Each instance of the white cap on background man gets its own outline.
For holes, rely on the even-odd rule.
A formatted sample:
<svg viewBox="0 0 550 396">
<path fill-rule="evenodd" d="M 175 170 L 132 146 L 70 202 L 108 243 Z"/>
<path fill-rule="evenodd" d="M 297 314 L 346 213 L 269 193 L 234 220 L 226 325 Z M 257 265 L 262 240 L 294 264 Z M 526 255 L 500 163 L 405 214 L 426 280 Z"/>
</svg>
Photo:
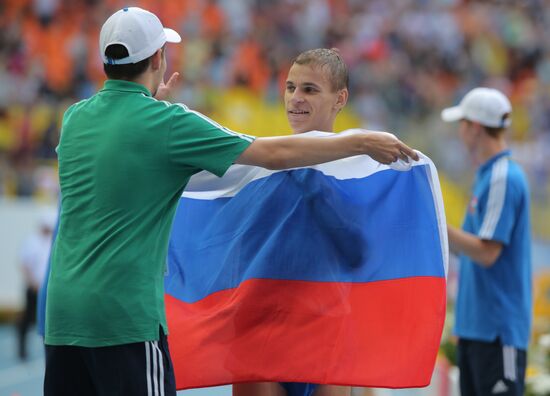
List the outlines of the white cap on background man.
<svg viewBox="0 0 550 396">
<path fill-rule="evenodd" d="M 512 109 L 510 102 L 506 96 L 496 89 L 479 87 L 474 89 L 467 93 L 457 106 L 447 108 L 442 111 L 441 116 L 444 121 L 449 122 L 454 122 L 464 119 L 478 123 L 484 126 L 495 128 L 504 128 L 509 126 L 511 121 L 509 115 Z"/>
<path fill-rule="evenodd" d="M 174 43 L 179 43 L 181 39 L 180 35 L 172 29 L 164 28 L 158 17 L 154 14 L 138 7 L 128 7 L 118 11 L 109 17 L 100 30 L 99 46 L 103 63 L 108 64 L 125 64 L 136 63 L 145 59 L 151 56 L 167 42 Z M 127 50 L 130 56 L 120 59 L 113 59 L 109 58 L 105 55 L 105 51 L 109 45 L 118 44 L 124 46 Z"/>
</svg>

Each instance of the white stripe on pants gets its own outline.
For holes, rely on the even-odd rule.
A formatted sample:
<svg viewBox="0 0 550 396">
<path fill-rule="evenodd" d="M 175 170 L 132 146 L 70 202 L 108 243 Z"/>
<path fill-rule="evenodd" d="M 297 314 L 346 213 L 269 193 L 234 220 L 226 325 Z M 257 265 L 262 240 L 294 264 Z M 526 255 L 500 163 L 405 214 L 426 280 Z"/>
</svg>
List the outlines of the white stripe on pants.
<svg viewBox="0 0 550 396">
<path fill-rule="evenodd" d="M 516 349 L 512 346 L 503 346 L 503 356 L 504 374 L 504 378 L 514 382 L 517 380 L 516 359 L 517 354 L 516 353 Z"/>
<path fill-rule="evenodd" d="M 146 369 L 147 391 L 147 396 L 165 396 L 164 387 L 164 369 L 162 352 L 158 346 L 158 341 L 149 341 L 145 342 L 146 358 Z"/>
</svg>

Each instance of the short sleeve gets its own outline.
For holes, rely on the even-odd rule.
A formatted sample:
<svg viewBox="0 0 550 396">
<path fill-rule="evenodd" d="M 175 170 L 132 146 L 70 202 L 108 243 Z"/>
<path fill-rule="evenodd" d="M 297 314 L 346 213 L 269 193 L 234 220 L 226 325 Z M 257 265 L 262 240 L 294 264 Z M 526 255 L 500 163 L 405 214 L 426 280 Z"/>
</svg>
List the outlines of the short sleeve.
<svg viewBox="0 0 550 396">
<path fill-rule="evenodd" d="M 206 170 L 218 176 L 222 176 L 226 171 L 242 153 L 254 141 L 254 137 L 232 131 L 222 126 L 200 113 L 190 110 L 185 105 L 174 105 L 174 110 L 168 140 L 168 150 L 171 161 L 180 167 L 193 167 L 199 170 Z"/>
<path fill-rule="evenodd" d="M 508 161 L 504 160 L 496 164 L 492 172 L 487 201 L 483 215 L 483 220 L 477 236 L 483 239 L 493 240 L 508 244 L 510 241 L 513 229 L 518 217 L 518 207 L 521 200 L 521 192 L 514 184 L 508 173 Z"/>
</svg>

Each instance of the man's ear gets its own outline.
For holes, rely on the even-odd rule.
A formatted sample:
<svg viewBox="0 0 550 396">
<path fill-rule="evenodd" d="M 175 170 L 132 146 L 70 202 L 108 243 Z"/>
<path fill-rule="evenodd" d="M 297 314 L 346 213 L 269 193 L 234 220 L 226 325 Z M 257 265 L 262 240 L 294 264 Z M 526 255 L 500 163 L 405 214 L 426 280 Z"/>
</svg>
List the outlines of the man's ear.
<svg viewBox="0 0 550 396">
<path fill-rule="evenodd" d="M 478 136 L 483 134 L 484 132 L 484 126 L 477 122 L 473 121 L 470 123 L 472 124 L 476 135 Z"/>
<path fill-rule="evenodd" d="M 348 89 L 344 88 L 339 91 L 337 96 L 337 100 L 334 106 L 335 109 L 339 111 L 346 105 L 349 95 Z"/>
<path fill-rule="evenodd" d="M 151 59 L 151 64 L 152 70 L 156 71 L 156 70 L 160 69 L 162 60 L 162 48 L 161 48 L 154 53 Z"/>
</svg>

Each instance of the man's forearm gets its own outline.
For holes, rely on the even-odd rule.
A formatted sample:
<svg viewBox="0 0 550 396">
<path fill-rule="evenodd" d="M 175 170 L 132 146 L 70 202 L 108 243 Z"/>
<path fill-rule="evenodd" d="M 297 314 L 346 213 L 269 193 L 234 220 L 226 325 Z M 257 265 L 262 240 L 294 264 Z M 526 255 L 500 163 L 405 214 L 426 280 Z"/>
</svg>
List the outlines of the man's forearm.
<svg viewBox="0 0 550 396">
<path fill-rule="evenodd" d="M 418 157 L 416 153 L 393 135 L 383 132 L 355 132 L 329 137 L 293 136 L 289 136 L 266 138 L 259 138 L 240 156 L 236 162 L 242 164 L 261 166 L 271 169 L 282 169 L 313 165 L 352 156 L 365 154 L 382 163 L 388 164 L 400 158 L 406 160 L 410 157 L 417 161 Z"/>
<path fill-rule="evenodd" d="M 502 251 L 502 244 L 498 242 L 481 239 L 475 235 L 448 225 L 448 237 L 451 251 L 463 254 L 471 258 L 474 262 L 479 264 L 484 267 L 488 267 L 492 266 Z"/>
<path fill-rule="evenodd" d="M 329 139 L 325 137 L 316 137 L 294 136 L 262 138 L 257 139 L 253 144 L 260 147 L 253 147 L 260 150 L 261 155 L 251 160 L 254 162 L 259 158 L 261 163 L 257 165 L 272 169 L 284 169 L 318 164 L 331 161 L 350 156 L 362 154 L 360 147 L 360 139 L 354 135 L 348 136 L 336 136 Z"/>
</svg>

